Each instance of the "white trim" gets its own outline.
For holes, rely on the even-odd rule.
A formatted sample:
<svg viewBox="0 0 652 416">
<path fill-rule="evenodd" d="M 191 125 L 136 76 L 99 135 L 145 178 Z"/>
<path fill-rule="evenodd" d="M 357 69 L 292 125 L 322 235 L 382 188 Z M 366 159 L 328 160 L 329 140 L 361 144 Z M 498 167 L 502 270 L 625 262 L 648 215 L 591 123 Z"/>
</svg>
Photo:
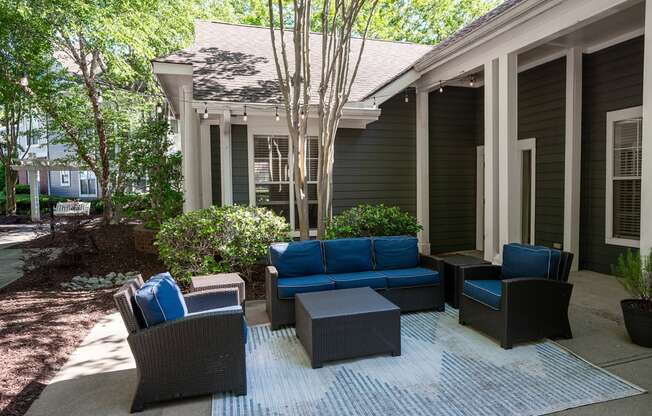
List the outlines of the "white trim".
<svg viewBox="0 0 652 416">
<path fill-rule="evenodd" d="M 208 120 L 200 120 L 200 146 L 201 152 L 200 156 L 201 162 L 201 177 L 202 197 L 202 208 L 209 208 L 213 203 L 212 193 L 211 148 L 211 140 L 210 129 L 212 124 L 216 123 Z"/>
<path fill-rule="evenodd" d="M 154 61 L 152 64 L 152 69 L 154 74 L 179 75 L 193 75 L 193 68 L 192 63 L 176 63 L 158 62 Z"/>
<path fill-rule="evenodd" d="M 582 65 L 583 57 L 582 50 L 578 48 L 571 48 L 567 50 L 566 63 L 566 74 L 565 129 L 564 187 L 564 222 L 563 249 L 574 254 L 571 270 L 578 271 L 580 248 L 579 240 L 580 230 L 581 178 L 581 148 L 582 100 L 582 75 L 583 69 Z"/>
<path fill-rule="evenodd" d="M 519 65 L 518 72 L 524 72 L 528 70 L 539 66 L 556 60 L 566 56 L 567 52 L 566 50 L 561 50 L 563 51 L 558 51 L 544 56 L 540 58 L 530 61 L 522 65 Z"/>
<path fill-rule="evenodd" d="M 59 171 L 59 179 L 60 179 L 59 183 L 61 187 L 70 187 L 71 185 L 71 171 L 69 170 L 61 170 L 63 171 Z M 64 178 L 64 174 L 67 174 L 67 183 L 64 183 L 63 178 Z"/>
<path fill-rule="evenodd" d="M 363 100 L 360 104 L 371 107 L 373 104 L 373 97 L 376 97 L 376 104 L 379 105 L 406 89 L 413 83 L 420 78 L 420 74 L 413 69 L 410 69 L 379 89 L 369 94 L 367 99 Z"/>
<path fill-rule="evenodd" d="M 627 239 L 613 237 L 613 172 L 614 168 L 613 151 L 614 142 L 613 131 L 613 124 L 617 121 L 642 117 L 643 106 L 637 106 L 615 111 L 607 112 L 606 117 L 606 166 L 605 211 L 605 244 L 637 248 L 641 246 L 639 240 Z"/>
<path fill-rule="evenodd" d="M 643 101 L 642 109 L 643 117 L 642 158 L 641 187 L 641 213 L 646 213 L 646 215 L 641 215 L 640 238 L 640 250 L 642 254 L 649 254 L 652 249 L 652 211 L 652 75 L 652 48 L 648 47 L 644 49 Z M 646 7 L 645 14 L 645 37 L 644 41 L 646 45 L 652 45 L 652 7 Z"/>
<path fill-rule="evenodd" d="M 536 207 L 536 138 L 529 138 L 527 139 L 522 139 L 517 141 L 519 167 L 519 173 L 517 176 L 517 190 L 518 200 L 517 202 L 519 207 L 517 211 L 520 213 L 517 225 L 519 238 L 522 234 L 522 206 L 523 174 L 523 151 L 531 151 L 531 181 L 530 185 L 531 189 L 530 202 L 530 241 L 522 243 L 534 245 L 536 240 L 535 228 L 536 222 L 536 213 L 535 215 Z"/>
<path fill-rule="evenodd" d="M 221 202 L 223 206 L 233 205 L 232 167 L 232 147 L 231 110 L 224 110 L 220 130 L 220 156 L 221 178 Z"/>
<path fill-rule="evenodd" d="M 79 171 L 78 179 L 79 183 L 79 196 L 82 197 L 88 198 L 89 197 L 97 197 L 98 195 L 98 181 L 96 176 L 93 171 L 87 170 L 83 170 Z M 88 176 L 92 177 L 95 181 L 95 192 L 93 193 L 82 193 L 82 188 L 81 184 L 82 180 L 82 174 L 88 175 Z M 90 178 L 86 178 L 87 182 Z"/>
<path fill-rule="evenodd" d="M 584 50 L 586 54 L 591 54 L 596 52 L 627 41 L 643 35 L 644 35 L 644 28 L 639 28 L 628 32 L 627 32 L 609 39 L 605 41 L 587 46 Z"/>
<path fill-rule="evenodd" d="M 424 254 L 430 254 L 429 227 L 429 216 L 430 212 L 429 201 L 429 105 L 428 91 L 418 91 L 416 97 L 416 158 L 417 214 L 417 221 L 423 226 L 422 230 L 418 234 L 420 252 Z"/>
<path fill-rule="evenodd" d="M 517 56 L 514 52 L 500 56 L 498 64 L 499 89 L 498 93 L 499 99 L 498 121 L 499 134 L 498 138 L 499 184 L 499 249 L 501 253 L 504 245 L 513 242 L 520 242 L 520 236 L 518 232 L 520 221 L 518 206 L 518 180 L 519 174 L 517 170 Z"/>
<path fill-rule="evenodd" d="M 480 145 L 476 147 L 476 250 L 484 251 L 484 232 L 485 234 L 484 225 L 484 189 L 485 184 L 484 175 L 485 175 L 484 168 L 484 145 Z"/>
<path fill-rule="evenodd" d="M 498 155 L 499 129 L 498 110 L 499 106 L 498 99 L 499 92 L 498 77 L 498 60 L 494 59 L 484 65 L 485 80 L 484 107 L 484 144 L 485 148 L 484 161 L 484 195 L 485 199 L 484 208 L 484 260 L 493 262 L 499 250 L 498 246 L 499 224 L 498 211 L 499 192 Z"/>
</svg>

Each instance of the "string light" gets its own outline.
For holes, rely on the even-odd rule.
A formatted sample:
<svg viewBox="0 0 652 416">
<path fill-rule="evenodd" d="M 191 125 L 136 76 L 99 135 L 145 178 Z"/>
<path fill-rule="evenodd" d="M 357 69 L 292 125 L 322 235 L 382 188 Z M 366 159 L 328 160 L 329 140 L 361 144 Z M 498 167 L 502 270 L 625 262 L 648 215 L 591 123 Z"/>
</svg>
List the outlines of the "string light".
<svg viewBox="0 0 652 416">
<path fill-rule="evenodd" d="M 404 102 L 407 103 L 409 102 L 408 92 L 407 89 L 405 91 Z"/>
<path fill-rule="evenodd" d="M 207 104 L 208 103 L 204 102 L 204 112 L 203 117 L 204 119 L 208 119 L 208 113 Z"/>
<path fill-rule="evenodd" d="M 163 111 L 162 106 L 159 104 L 157 104 L 156 107 L 156 112 L 157 114 L 161 114 Z"/>
<path fill-rule="evenodd" d="M 247 106 L 245 103 L 244 108 L 243 121 L 246 122 L 247 120 Z"/>
<path fill-rule="evenodd" d="M 22 77 L 20 79 L 20 85 L 23 87 L 27 87 L 29 83 L 27 73 L 23 73 Z"/>
<path fill-rule="evenodd" d="M 300 117 L 303 121 L 305 118 L 305 116 L 303 108 L 301 108 L 300 113 Z"/>
<path fill-rule="evenodd" d="M 439 86 L 439 93 L 443 93 L 443 86 L 442 81 L 440 81 Z"/>
<path fill-rule="evenodd" d="M 376 100 L 376 96 L 373 96 L 373 109 L 376 109 L 377 107 Z"/>
<path fill-rule="evenodd" d="M 103 102 L 103 98 L 101 90 L 98 90 L 97 93 L 97 103 L 100 104 Z"/>
<path fill-rule="evenodd" d="M 277 105 L 275 108 L 275 120 L 278 121 L 279 121 L 280 117 L 279 118 L 278 107 Z"/>
<path fill-rule="evenodd" d="M 475 79 L 473 76 L 471 77 L 470 78 L 469 84 L 471 88 L 472 87 L 474 86 Z"/>
</svg>

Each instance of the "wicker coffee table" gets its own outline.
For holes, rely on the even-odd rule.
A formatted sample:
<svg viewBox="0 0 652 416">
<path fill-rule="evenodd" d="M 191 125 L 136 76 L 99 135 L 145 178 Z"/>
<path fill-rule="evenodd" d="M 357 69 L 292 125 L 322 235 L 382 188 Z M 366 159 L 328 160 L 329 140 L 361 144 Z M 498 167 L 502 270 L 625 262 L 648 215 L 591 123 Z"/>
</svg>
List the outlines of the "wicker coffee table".
<svg viewBox="0 0 652 416">
<path fill-rule="evenodd" d="M 343 359 L 386 353 L 396 356 L 401 355 L 400 320 L 400 309 L 375 291 L 369 288 L 353 288 L 301 294 L 296 295 L 296 334 L 309 355 L 313 368 L 321 368 L 324 362 Z"/>
</svg>

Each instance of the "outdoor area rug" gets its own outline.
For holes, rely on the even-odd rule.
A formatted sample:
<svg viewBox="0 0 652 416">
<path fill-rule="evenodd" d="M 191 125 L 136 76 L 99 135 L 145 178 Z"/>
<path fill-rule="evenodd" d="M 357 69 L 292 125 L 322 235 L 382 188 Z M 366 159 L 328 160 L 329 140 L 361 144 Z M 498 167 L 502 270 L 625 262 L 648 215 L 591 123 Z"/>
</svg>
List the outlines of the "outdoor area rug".
<svg viewBox="0 0 652 416">
<path fill-rule="evenodd" d="M 248 395 L 239 397 L 228 394 L 213 395 L 212 416 L 233 415 L 325 416 L 358 415 L 461 415 L 540 415 L 569 408 L 641 394 L 643 390 L 576 356 L 552 341 L 517 346 L 510 350 L 503 350 L 497 343 L 472 329 L 458 324 L 456 310 L 447 307 L 447 312 L 428 312 L 402 315 L 402 356 L 377 356 L 324 364 L 322 369 L 312 369 L 307 355 L 291 327 L 271 332 L 269 325 L 251 326 L 247 347 Z"/>
</svg>

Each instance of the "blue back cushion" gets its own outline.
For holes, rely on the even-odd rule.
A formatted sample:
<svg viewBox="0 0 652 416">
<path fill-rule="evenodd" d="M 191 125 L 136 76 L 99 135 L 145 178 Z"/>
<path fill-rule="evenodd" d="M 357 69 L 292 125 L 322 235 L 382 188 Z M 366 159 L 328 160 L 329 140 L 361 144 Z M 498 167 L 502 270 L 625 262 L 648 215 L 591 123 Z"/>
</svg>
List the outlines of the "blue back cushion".
<svg viewBox="0 0 652 416">
<path fill-rule="evenodd" d="M 321 274 L 325 273 L 321 251 L 321 242 L 317 240 L 304 241 L 285 243 L 276 243 L 271 245 L 269 249 L 270 259 L 270 263 L 277 268 L 279 278 L 290 277 L 297 277 L 317 274 Z"/>
<path fill-rule="evenodd" d="M 373 239 L 373 243 L 376 265 L 376 270 L 384 270 L 413 268 L 418 266 L 419 261 L 419 257 L 417 241 L 416 237 L 403 236 L 405 237 L 378 237 Z"/>
<path fill-rule="evenodd" d="M 535 277 L 557 279 L 558 275 L 561 252 L 557 250 L 545 247 L 513 243 L 503 246 L 503 254 L 502 277 L 507 279 L 511 278 L 526 277 Z"/>
<path fill-rule="evenodd" d="M 372 256 L 372 246 L 370 238 L 350 238 L 346 239 L 341 239 L 322 241 L 327 273 L 342 273 L 368 271 L 373 269 Z"/>
<path fill-rule="evenodd" d="M 141 288 L 136 291 L 134 298 L 136 303 L 142 314 L 146 327 L 151 327 L 167 321 L 175 320 L 183 317 L 188 314 L 184 299 L 179 288 L 168 272 L 151 277 Z"/>
</svg>

